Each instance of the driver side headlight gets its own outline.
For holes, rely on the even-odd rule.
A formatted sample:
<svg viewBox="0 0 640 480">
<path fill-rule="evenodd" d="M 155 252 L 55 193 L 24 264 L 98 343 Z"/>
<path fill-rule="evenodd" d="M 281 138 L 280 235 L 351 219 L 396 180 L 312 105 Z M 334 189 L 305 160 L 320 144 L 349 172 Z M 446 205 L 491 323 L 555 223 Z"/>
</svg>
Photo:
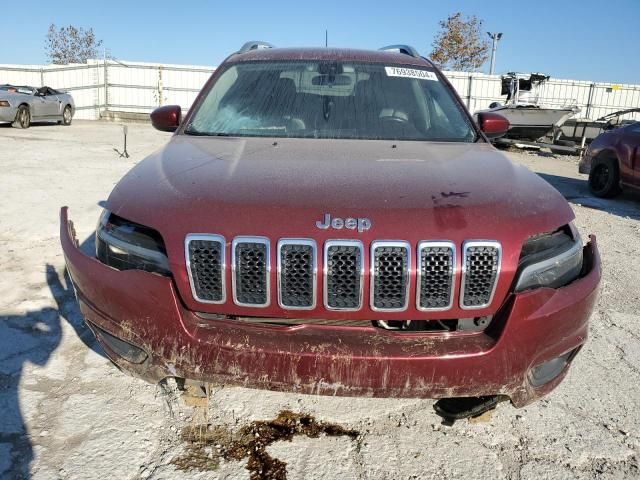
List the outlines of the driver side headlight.
<svg viewBox="0 0 640 480">
<path fill-rule="evenodd" d="M 168 276 L 171 275 L 168 260 L 164 243 L 159 233 L 151 228 L 126 220 L 104 209 L 96 229 L 96 257 L 104 264 L 118 270 L 129 270 L 136 269 Z"/>
<path fill-rule="evenodd" d="M 571 224 L 556 231 L 535 236 L 526 241 L 522 250 L 519 263 L 517 281 L 515 288 L 516 292 L 542 287 L 558 288 L 567 285 L 579 277 L 582 269 L 583 261 L 583 247 L 581 238 L 576 228 Z"/>
</svg>

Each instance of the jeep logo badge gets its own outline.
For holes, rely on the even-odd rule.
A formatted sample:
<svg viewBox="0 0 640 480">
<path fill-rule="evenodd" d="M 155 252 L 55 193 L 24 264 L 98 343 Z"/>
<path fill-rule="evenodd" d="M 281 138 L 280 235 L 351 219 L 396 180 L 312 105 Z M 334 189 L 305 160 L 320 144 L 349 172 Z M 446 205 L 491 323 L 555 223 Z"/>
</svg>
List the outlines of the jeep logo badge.
<svg viewBox="0 0 640 480">
<path fill-rule="evenodd" d="M 361 233 L 370 229 L 372 225 L 371 219 L 365 218 L 353 218 L 349 217 L 345 219 L 337 217 L 331 218 L 331 214 L 325 213 L 322 220 L 316 221 L 316 227 L 325 230 L 331 228 L 339 230 L 345 228 L 353 230 L 357 229 Z"/>
</svg>

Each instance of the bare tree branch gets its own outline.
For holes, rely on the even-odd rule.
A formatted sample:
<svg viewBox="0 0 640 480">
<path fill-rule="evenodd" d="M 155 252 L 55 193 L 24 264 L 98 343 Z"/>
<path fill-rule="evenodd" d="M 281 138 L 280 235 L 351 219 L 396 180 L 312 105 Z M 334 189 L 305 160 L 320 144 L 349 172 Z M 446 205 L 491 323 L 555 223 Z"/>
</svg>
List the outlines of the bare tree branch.
<svg viewBox="0 0 640 480">
<path fill-rule="evenodd" d="M 49 61 L 54 64 L 86 63 L 88 59 L 98 57 L 98 49 L 102 44 L 102 40 L 97 40 L 92 28 L 86 30 L 71 25 L 64 27 L 57 28 L 55 24 L 50 24 L 46 37 L 45 48 Z"/>
</svg>

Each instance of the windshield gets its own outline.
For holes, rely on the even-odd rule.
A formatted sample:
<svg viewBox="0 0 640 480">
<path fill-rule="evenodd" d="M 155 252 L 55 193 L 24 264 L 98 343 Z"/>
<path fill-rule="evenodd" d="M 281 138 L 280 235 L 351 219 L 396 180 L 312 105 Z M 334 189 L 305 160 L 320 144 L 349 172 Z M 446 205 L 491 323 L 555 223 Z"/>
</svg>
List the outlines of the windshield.
<svg viewBox="0 0 640 480">
<path fill-rule="evenodd" d="M 5 91 L 11 93 L 21 93 L 30 95 L 33 94 L 33 89 L 29 87 L 22 86 L 2 85 L 0 87 L 0 91 Z"/>
<path fill-rule="evenodd" d="M 196 135 L 249 136 L 308 138 L 413 140 L 471 142 L 477 138 L 469 121 L 447 86 L 441 82 L 433 70 L 409 68 L 395 65 L 331 62 L 293 62 L 245 62 L 233 64 L 220 75 L 185 129 L 185 133 Z"/>
</svg>

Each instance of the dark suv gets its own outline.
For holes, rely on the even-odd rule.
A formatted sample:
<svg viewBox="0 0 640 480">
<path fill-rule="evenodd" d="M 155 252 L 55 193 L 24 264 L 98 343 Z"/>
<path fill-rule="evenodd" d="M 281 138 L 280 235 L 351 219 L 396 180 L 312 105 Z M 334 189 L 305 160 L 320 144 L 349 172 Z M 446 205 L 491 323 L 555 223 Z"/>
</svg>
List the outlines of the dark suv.
<svg viewBox="0 0 640 480">
<path fill-rule="evenodd" d="M 562 195 L 524 167 L 515 165 L 489 143 L 488 136 L 504 133 L 509 124 L 497 114 L 481 114 L 476 125 L 443 73 L 409 47 L 398 46 L 376 51 L 337 49 L 279 49 L 252 42 L 227 58 L 212 76 L 183 120 L 179 107 L 165 106 L 151 114 L 155 127 L 176 132 L 166 146 L 140 163 L 118 183 L 108 200 L 96 232 L 96 257 L 90 257 L 79 251 L 65 207 L 61 213 L 61 241 L 84 317 L 110 358 L 122 368 L 154 382 L 166 377 L 314 394 L 401 397 L 463 398 L 471 404 L 508 398 L 520 407 L 555 388 L 585 341 L 600 277 L 600 263 L 594 236 L 585 246 L 572 222 L 574 214 Z"/>
</svg>

